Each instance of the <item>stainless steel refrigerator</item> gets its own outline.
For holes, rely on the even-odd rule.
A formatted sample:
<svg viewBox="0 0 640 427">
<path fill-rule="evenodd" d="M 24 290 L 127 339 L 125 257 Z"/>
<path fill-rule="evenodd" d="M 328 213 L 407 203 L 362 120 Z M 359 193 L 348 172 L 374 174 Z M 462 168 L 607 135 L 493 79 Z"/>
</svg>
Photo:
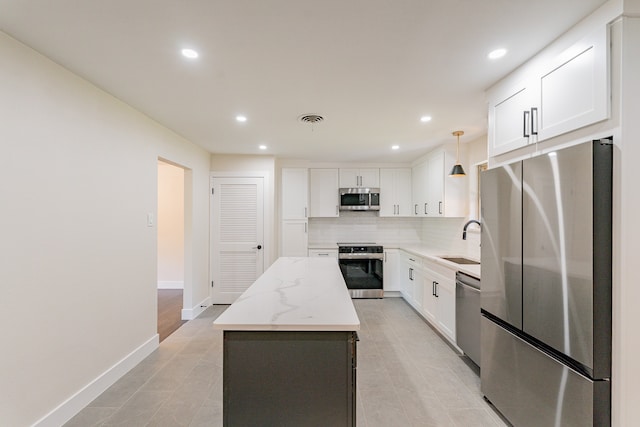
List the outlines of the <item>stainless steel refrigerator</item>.
<svg viewBox="0 0 640 427">
<path fill-rule="evenodd" d="M 611 400 L 611 297 L 612 275 L 612 178 L 613 146 L 610 138 L 580 144 L 483 172 L 481 176 L 481 208 L 482 222 L 481 258 L 482 272 L 481 305 L 481 389 L 486 398 L 515 426 L 610 426 Z"/>
</svg>

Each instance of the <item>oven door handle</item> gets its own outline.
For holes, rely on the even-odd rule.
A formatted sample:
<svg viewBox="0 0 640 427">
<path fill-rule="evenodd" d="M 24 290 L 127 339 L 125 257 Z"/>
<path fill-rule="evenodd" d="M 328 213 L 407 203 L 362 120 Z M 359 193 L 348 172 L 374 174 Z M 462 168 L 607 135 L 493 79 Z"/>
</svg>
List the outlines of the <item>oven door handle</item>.
<svg viewBox="0 0 640 427">
<path fill-rule="evenodd" d="M 352 260 L 379 260 L 384 261 L 384 254 L 365 254 L 361 255 L 355 254 L 339 254 L 337 259 Z"/>
</svg>

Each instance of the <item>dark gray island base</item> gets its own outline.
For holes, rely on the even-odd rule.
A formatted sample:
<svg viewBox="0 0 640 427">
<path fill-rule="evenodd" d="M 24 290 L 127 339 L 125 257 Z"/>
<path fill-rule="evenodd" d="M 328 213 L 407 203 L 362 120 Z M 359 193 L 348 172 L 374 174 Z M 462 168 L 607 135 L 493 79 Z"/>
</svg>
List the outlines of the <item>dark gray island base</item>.
<svg viewBox="0 0 640 427">
<path fill-rule="evenodd" d="M 356 343 L 360 322 L 336 260 L 327 258 L 284 257 L 277 260 L 229 307 L 214 321 L 213 327 L 224 331 L 223 364 L 223 426 L 245 427 L 356 426 Z"/>
<path fill-rule="evenodd" d="M 223 384 L 223 414 L 224 426 L 230 427 L 263 426 L 356 426 L 356 351 L 357 333 L 353 331 L 249 331 L 226 330 L 224 335 Z"/>
</svg>

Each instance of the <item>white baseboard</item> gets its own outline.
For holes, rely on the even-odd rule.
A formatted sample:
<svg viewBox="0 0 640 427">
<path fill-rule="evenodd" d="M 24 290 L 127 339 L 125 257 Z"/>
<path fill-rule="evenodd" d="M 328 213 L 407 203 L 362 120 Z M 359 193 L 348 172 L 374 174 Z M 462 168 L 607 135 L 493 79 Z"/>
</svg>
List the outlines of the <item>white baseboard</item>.
<svg viewBox="0 0 640 427">
<path fill-rule="evenodd" d="M 91 382 L 34 424 L 33 427 L 58 427 L 64 424 L 72 418 L 91 402 L 155 350 L 159 345 L 159 335 L 157 334 L 151 338 L 129 354 Z"/>
<path fill-rule="evenodd" d="M 200 314 L 208 307 L 211 305 L 211 299 L 212 298 L 208 297 L 194 307 L 190 309 L 182 309 L 181 316 L 182 320 L 191 320 L 195 318 Z"/>
<path fill-rule="evenodd" d="M 158 281 L 157 284 L 157 288 L 160 289 L 184 289 L 184 281 Z"/>
</svg>

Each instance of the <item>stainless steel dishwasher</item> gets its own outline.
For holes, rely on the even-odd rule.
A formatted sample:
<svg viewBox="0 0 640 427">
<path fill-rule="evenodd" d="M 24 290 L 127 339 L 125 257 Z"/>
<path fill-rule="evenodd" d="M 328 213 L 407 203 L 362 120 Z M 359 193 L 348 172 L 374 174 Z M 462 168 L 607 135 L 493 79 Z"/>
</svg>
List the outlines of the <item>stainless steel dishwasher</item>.
<svg viewBox="0 0 640 427">
<path fill-rule="evenodd" d="M 480 350 L 481 346 L 480 333 L 481 308 L 480 301 L 480 279 L 474 277 L 461 272 L 456 272 L 456 340 L 457 344 L 463 351 L 476 365 L 480 366 Z"/>
</svg>

